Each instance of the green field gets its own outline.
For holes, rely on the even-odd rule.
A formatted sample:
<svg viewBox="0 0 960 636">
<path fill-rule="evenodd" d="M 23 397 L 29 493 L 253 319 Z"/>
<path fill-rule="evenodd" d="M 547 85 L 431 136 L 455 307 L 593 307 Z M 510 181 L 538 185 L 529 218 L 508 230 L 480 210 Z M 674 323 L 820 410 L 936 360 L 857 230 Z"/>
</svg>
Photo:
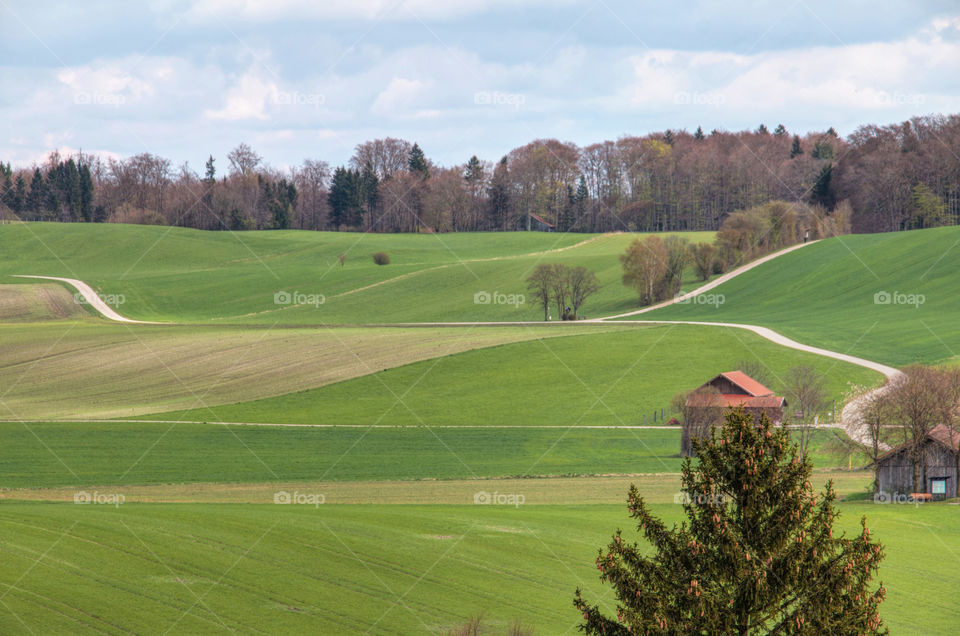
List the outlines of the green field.
<svg viewBox="0 0 960 636">
<path fill-rule="evenodd" d="M 0 608 L 0 633 L 205 632 L 441 633 L 481 611 L 498 631 L 517 619 L 536 626 L 538 634 L 575 633 L 579 617 L 570 604 L 575 586 L 612 612 L 611 599 L 597 579 L 593 558 L 615 529 L 630 527 L 624 505 L 406 506 L 144 505 L 2 504 L 0 510 L 1 580 L 6 583 Z M 839 527 L 853 533 L 861 514 L 867 514 L 873 534 L 885 545 L 887 556 L 880 573 L 889 593 L 881 612 L 893 633 L 944 634 L 955 631 L 957 615 L 954 592 L 959 579 L 956 560 L 960 550 L 960 522 L 952 506 L 928 505 L 919 507 L 842 504 Z M 678 521 L 680 505 L 653 505 L 654 513 Z"/>
<path fill-rule="evenodd" d="M 693 304 L 672 306 L 643 315 L 643 319 L 669 319 L 737 322 L 767 326 L 801 342 L 897 366 L 915 362 L 935 362 L 952 359 L 960 352 L 960 331 L 955 328 L 960 315 L 960 297 L 957 293 L 960 267 L 960 228 L 952 227 L 917 231 L 835 237 L 783 256 L 731 280 L 713 291 L 725 295 L 725 303 L 717 307 Z M 874 295 L 883 292 L 890 294 L 890 304 L 875 304 Z M 911 295 L 924 297 L 922 304 L 906 304 Z M 894 299 L 894 292 L 904 295 Z"/>
<path fill-rule="evenodd" d="M 494 634 L 518 620 L 545 634 L 576 633 L 573 588 L 613 609 L 596 575 L 593 557 L 615 528 L 630 526 L 623 501 L 630 482 L 669 520 L 679 520 L 680 431 L 673 428 L 615 428 L 649 423 L 674 396 L 746 361 L 764 365 L 771 389 L 783 393 L 788 369 L 804 363 L 824 374 L 827 392 L 839 405 L 850 384 L 878 386 L 882 376 L 864 368 L 784 348 L 744 330 L 684 325 L 571 324 L 452 327 L 366 327 L 362 324 L 410 321 L 505 321 L 542 319 L 536 307 L 473 304 L 476 292 L 524 293 L 524 275 L 539 261 L 595 268 L 604 287 L 585 307 L 588 317 L 634 310 L 635 294 L 621 285 L 617 256 L 635 235 L 486 234 L 384 235 L 295 232 L 216 233 L 161 227 L 14 224 L 0 226 L 0 381 L 0 481 L 0 633 L 442 633 L 482 612 Z M 949 359 L 960 338 L 949 330 L 957 310 L 949 293 L 960 232 L 951 229 L 881 236 L 852 236 L 820 242 L 757 268 L 718 289 L 727 299 L 717 310 L 693 304 L 657 311 L 653 317 L 766 324 L 799 341 L 889 363 Z M 960 523 L 951 504 L 877 505 L 863 501 L 872 476 L 863 463 L 837 428 L 815 431 L 810 448 L 817 484 L 832 478 L 841 497 L 841 527 L 853 531 L 862 513 L 888 553 L 879 573 L 889 592 L 880 612 L 894 633 L 949 633 L 960 619 L 952 595 L 960 580 Z M 123 294 L 120 314 L 172 325 L 114 325 L 87 311 L 65 286 L 5 277 L 14 273 L 78 277 L 107 294 Z M 872 304 L 875 291 L 926 294 L 920 308 Z M 325 294 L 317 307 L 274 305 L 277 291 Z M 277 506 L 271 503 L 280 491 L 323 497 L 324 505 Z M 523 495 L 521 506 L 472 505 L 480 492 Z M 69 504 L 80 492 L 116 502 L 117 506 Z M 390 253 L 392 265 L 378 268 L 369 257 L 376 250 Z"/>
<path fill-rule="evenodd" d="M 768 368 L 773 391 L 783 391 L 790 367 L 806 364 L 823 373 L 828 396 L 841 400 L 850 383 L 875 386 L 882 376 L 864 368 L 781 347 L 757 335 L 739 330 L 683 325 L 667 325 L 510 344 L 407 365 L 317 389 L 251 402 L 143 417 L 153 419 L 353 425 L 483 425 L 562 426 L 651 424 L 653 411 L 670 407 L 671 398 L 681 391 L 693 389 L 716 374 L 734 369 L 740 361 L 760 362 Z"/>
<path fill-rule="evenodd" d="M 391 235 L 297 231 L 209 232 L 170 227 L 33 223 L 0 225 L 0 277 L 10 284 L 19 280 L 9 275 L 26 274 L 80 278 L 102 293 L 124 297 L 119 312 L 132 318 L 173 322 L 221 321 L 272 324 L 324 324 L 439 321 L 510 320 L 543 320 L 542 312 L 532 304 L 474 304 L 476 293 L 526 294 L 525 279 L 537 263 L 550 262 L 583 265 L 595 270 L 604 287 L 583 308 L 587 316 L 607 315 L 636 307 L 636 295 L 621 284 L 618 256 L 638 234 L 595 235 L 528 233 L 464 233 L 421 235 Z M 282 292 L 324 296 L 323 304 L 275 304 L 275 294 Z M 392 263 L 377 267 L 370 258 L 377 251 L 387 251 Z M 711 241 L 713 233 L 685 233 L 693 241 Z M 348 257 L 342 269 L 337 257 L 342 253 Z"/>
<path fill-rule="evenodd" d="M 533 428 L 504 429 L 482 428 L 337 428 L 238 426 L 173 423 L 60 422 L 43 423 L 0 422 L 0 488 L 43 488 L 67 486 L 298 481 L 328 481 L 456 479 L 520 476 L 680 473 L 680 431 L 676 429 L 555 429 Z M 834 453 L 831 441 L 841 434 L 831 429 L 816 432 L 811 453 L 818 467 L 848 466 L 845 456 Z"/>
<path fill-rule="evenodd" d="M 4 359 L 0 369 L 0 419 L 95 418 L 125 417 L 179 408 L 186 409 L 272 396 L 315 387 L 417 361 L 498 344 L 577 333 L 591 333 L 619 328 L 615 326 L 561 324 L 523 327 L 442 329 L 438 328 L 381 329 L 365 328 L 290 328 L 275 326 L 244 327 L 221 325 L 130 326 L 89 318 L 51 322 L 0 324 L 0 348 Z"/>
</svg>

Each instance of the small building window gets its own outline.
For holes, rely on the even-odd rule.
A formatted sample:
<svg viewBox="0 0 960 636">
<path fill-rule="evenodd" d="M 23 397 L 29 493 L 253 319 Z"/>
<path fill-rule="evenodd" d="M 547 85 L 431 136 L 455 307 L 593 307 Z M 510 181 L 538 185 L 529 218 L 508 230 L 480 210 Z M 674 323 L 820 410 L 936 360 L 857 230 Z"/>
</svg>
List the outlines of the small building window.
<svg viewBox="0 0 960 636">
<path fill-rule="evenodd" d="M 930 493 L 936 499 L 944 499 L 946 496 L 946 478 L 935 478 L 931 480 L 931 488 Z"/>
</svg>

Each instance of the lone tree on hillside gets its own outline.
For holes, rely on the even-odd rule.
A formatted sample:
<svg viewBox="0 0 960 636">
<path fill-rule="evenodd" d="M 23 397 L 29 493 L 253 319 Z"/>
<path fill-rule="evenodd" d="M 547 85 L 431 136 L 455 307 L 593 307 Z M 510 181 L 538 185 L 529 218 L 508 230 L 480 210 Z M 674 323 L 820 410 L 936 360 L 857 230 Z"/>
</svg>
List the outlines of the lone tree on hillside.
<svg viewBox="0 0 960 636">
<path fill-rule="evenodd" d="M 786 429 L 773 427 L 765 415 L 757 422 L 740 408 L 729 412 L 720 431 L 714 430 L 708 442 L 695 444 L 699 460 L 694 468 L 688 458 L 682 468 L 682 488 L 687 498 L 683 509 L 689 521 L 671 528 L 652 516 L 635 485 L 630 488 L 627 507 L 654 551 L 649 557 L 638 544 L 625 542 L 619 529 L 606 549 L 600 550 L 596 563 L 602 579 L 613 587 L 619 602 L 616 619 L 604 616 L 598 607 L 586 604 L 578 588 L 574 601 L 584 620 L 579 629 L 588 634 L 620 635 L 635 634 L 849 634 L 886 633 L 877 609 L 886 595 L 882 584 L 872 590 L 871 580 L 884 556 L 882 546 L 871 540 L 863 518 L 860 532 L 852 538 L 834 535 L 835 493 L 830 482 L 819 497 L 810 483 L 812 466 L 791 441 Z"/>
<path fill-rule="evenodd" d="M 556 303 L 559 317 L 563 320 L 577 320 L 579 310 L 589 296 L 600 289 L 599 282 L 594 272 L 582 266 L 571 267 L 561 264 L 538 264 L 527 279 L 527 288 L 544 311 L 544 320 L 548 320 L 551 301 Z"/>
</svg>

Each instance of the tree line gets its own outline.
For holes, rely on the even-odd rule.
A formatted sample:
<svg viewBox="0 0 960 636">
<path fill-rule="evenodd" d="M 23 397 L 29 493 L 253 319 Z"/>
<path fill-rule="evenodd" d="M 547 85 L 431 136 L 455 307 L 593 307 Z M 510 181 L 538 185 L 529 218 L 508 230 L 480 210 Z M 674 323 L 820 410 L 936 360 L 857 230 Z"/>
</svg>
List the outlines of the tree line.
<svg viewBox="0 0 960 636">
<path fill-rule="evenodd" d="M 400 232 L 501 231 L 529 229 L 534 218 L 538 227 L 572 232 L 717 230 L 733 214 L 780 200 L 832 211 L 843 204 L 854 232 L 889 231 L 957 224 L 960 219 L 960 115 L 935 115 L 886 126 L 864 125 L 844 140 L 832 129 L 800 135 L 780 126 L 738 132 L 673 130 L 603 141 L 582 147 L 554 139 L 539 139 L 514 149 L 493 163 L 472 155 L 459 165 L 445 167 L 433 163 L 418 144 L 390 137 L 359 143 L 347 164 L 335 167 L 317 158 L 284 170 L 269 167 L 246 143 L 231 149 L 225 171 L 209 156 L 200 174 L 187 163 L 175 168 L 170 160 L 148 152 L 121 159 L 80 153 L 64 158 L 54 151 L 43 164 L 18 168 L 0 162 L 0 215 L 27 220 L 164 224 L 215 230 L 272 229 L 349 230 Z"/>
</svg>

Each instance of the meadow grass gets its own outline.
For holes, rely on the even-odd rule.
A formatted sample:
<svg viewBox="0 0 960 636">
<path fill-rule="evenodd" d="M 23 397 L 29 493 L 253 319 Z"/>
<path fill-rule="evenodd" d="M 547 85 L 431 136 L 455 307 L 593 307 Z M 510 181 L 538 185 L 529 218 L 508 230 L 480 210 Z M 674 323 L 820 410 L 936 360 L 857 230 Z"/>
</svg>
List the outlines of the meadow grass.
<svg viewBox="0 0 960 636">
<path fill-rule="evenodd" d="M 531 302 L 522 305 L 473 303 L 476 293 L 526 294 L 525 278 L 536 264 L 546 261 L 585 266 L 595 269 L 604 287 L 583 310 L 592 317 L 635 307 L 636 295 L 621 285 L 618 256 L 638 234 L 468 233 L 409 235 L 293 231 L 209 232 L 171 227 L 29 223 L 0 226 L 0 276 L 18 274 L 48 275 L 83 279 L 103 294 L 124 295 L 121 313 L 133 318 L 174 322 L 237 321 L 252 323 L 323 324 L 413 321 L 542 320 L 542 312 Z M 277 292 L 323 295 L 323 304 L 275 304 Z M 390 254 L 390 266 L 377 266 L 370 257 L 381 250 Z M 712 241 L 713 232 L 683 233 L 693 241 Z M 342 252 L 347 258 L 342 268 L 337 258 Z"/>
<path fill-rule="evenodd" d="M 597 334 L 597 325 L 573 325 L 448 329 L 435 328 L 387 329 L 361 328 L 309 328 L 213 326 L 164 326 L 109 324 L 93 318 L 50 322 L 0 324 L 0 348 L 4 364 L 0 366 L 0 419 L 87 418 L 127 417 L 157 411 L 194 408 L 278 395 L 328 384 L 416 361 L 502 343 L 580 333 Z"/>
<path fill-rule="evenodd" d="M 55 423 L 0 422 L 0 488 L 42 488 L 76 486 L 304 481 L 376 481 L 489 478 L 487 477 L 680 473 L 680 430 L 668 429 L 422 428 L 331 428 L 111 422 Z M 815 432 L 810 452 L 814 464 L 822 469 L 848 466 L 847 455 L 835 450 L 842 433 L 829 429 Z M 864 460 L 856 456 L 853 466 L 861 465 Z"/>
<path fill-rule="evenodd" d="M 737 322 L 767 326 L 801 342 L 897 366 L 917 362 L 930 363 L 954 359 L 960 349 L 960 330 L 955 329 L 960 313 L 960 295 L 956 294 L 960 264 L 960 227 L 950 227 L 915 231 L 835 237 L 783 256 L 735 278 L 714 290 L 726 297 L 721 306 L 690 304 L 672 306 L 641 316 L 646 319 L 668 319 Z"/>
<path fill-rule="evenodd" d="M 824 375 L 827 397 L 841 403 L 850 383 L 875 386 L 882 376 L 864 368 L 781 347 L 752 333 L 734 329 L 683 325 L 666 325 L 515 343 L 415 363 L 324 387 L 256 401 L 141 417 L 152 419 L 320 424 L 442 426 L 473 425 L 567 426 L 651 424 L 654 411 L 669 408 L 673 395 L 697 387 L 719 373 L 735 369 L 742 360 L 765 366 L 772 391 L 784 392 L 790 367 L 807 364 Z"/>
<path fill-rule="evenodd" d="M 3 558 L 0 562 L 0 580 L 8 581 L 0 623 L 2 633 L 83 633 L 133 631 L 204 632 L 230 630 L 243 632 L 440 633 L 482 612 L 491 626 L 499 631 L 518 618 L 543 634 L 575 633 L 580 618 L 570 605 L 575 586 L 609 613 L 615 613 L 614 600 L 598 579 L 593 559 L 616 528 L 625 528 L 625 538 L 635 538 L 624 505 L 438 505 L 430 506 L 157 504 L 89 505 L 6 503 L 0 506 Z M 933 504 L 918 506 L 842 504 L 838 528 L 856 533 L 861 514 L 887 553 L 879 574 L 889 593 L 880 613 L 895 634 L 952 633 L 958 616 L 953 593 L 960 580 L 955 560 L 960 552 L 960 522 L 952 506 Z M 682 510 L 678 505 L 654 504 L 651 511 L 669 522 L 681 520 Z"/>
</svg>

